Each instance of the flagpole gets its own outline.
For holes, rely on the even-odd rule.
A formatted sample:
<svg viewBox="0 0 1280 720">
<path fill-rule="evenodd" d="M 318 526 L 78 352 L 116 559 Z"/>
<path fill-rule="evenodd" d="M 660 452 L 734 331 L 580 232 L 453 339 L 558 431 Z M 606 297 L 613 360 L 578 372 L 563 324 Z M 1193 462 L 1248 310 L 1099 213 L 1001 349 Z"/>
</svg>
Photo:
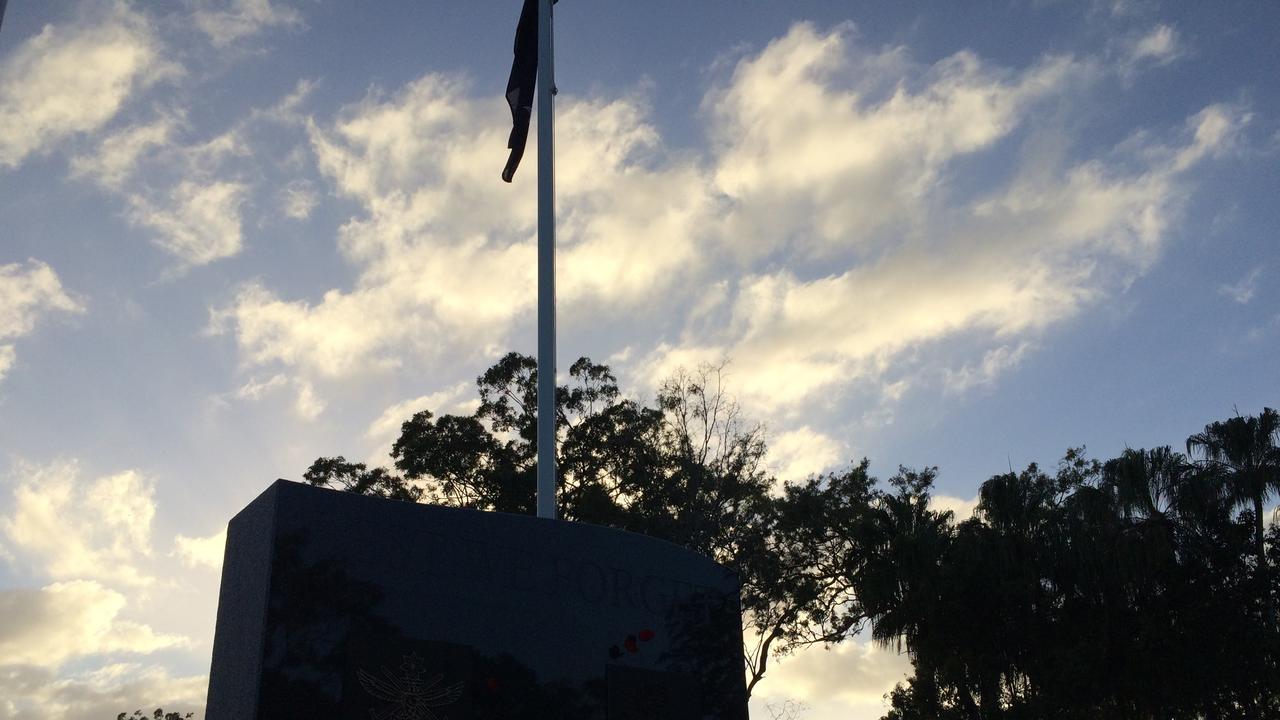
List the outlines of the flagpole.
<svg viewBox="0 0 1280 720">
<path fill-rule="evenodd" d="M 537 469 L 537 517 L 556 519 L 556 434 L 555 411 L 556 373 L 555 268 L 554 145 L 554 64 L 552 0 L 539 0 L 538 31 L 538 167 L 538 344 L 537 367 L 538 376 Z"/>
</svg>

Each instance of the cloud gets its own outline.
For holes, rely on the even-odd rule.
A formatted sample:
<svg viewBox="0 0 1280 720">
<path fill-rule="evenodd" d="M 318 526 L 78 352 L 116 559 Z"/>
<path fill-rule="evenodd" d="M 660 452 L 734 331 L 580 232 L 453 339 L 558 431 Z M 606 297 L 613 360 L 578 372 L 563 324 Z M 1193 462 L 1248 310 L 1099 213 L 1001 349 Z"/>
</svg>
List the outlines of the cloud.
<svg viewBox="0 0 1280 720">
<path fill-rule="evenodd" d="M 156 511 L 153 484 L 134 470 L 84 481 L 76 462 L 56 462 L 43 466 L 21 464 L 18 468 L 11 512 L 0 519 L 0 534 L 4 535 L 12 550 L 37 563 L 36 568 L 55 579 L 88 579 L 108 581 L 134 586 L 149 585 L 155 580 L 139 566 L 150 553 L 151 523 Z"/>
<path fill-rule="evenodd" d="M 297 28 L 303 25 L 302 15 L 295 9 L 267 0 L 203 0 L 193 14 L 195 26 L 207 35 L 215 46 L 223 47 L 242 39 L 256 35 L 271 27 Z"/>
<path fill-rule="evenodd" d="M 140 195 L 134 195 L 128 217 L 130 221 L 156 231 L 156 245 L 178 258 L 183 267 L 202 265 L 238 254 L 243 246 L 241 210 L 248 190 L 247 185 L 237 182 L 216 181 L 207 183 L 185 180 L 173 188 L 160 206 Z"/>
<path fill-rule="evenodd" d="M 163 667 L 134 663 L 113 663 L 87 671 L 58 677 L 47 669 L 24 665 L 0 665 L 0 720 L 95 720 L 115 717 L 121 712 L 130 712 L 142 705 L 149 712 L 162 703 L 165 710 L 182 713 L 202 709 L 207 692 L 207 676 L 174 677 Z"/>
<path fill-rule="evenodd" d="M 962 522 L 972 517 L 979 500 L 978 496 L 968 499 L 945 495 L 931 495 L 930 500 L 930 509 L 937 511 L 951 511 L 954 515 L 954 519 L 956 523 Z"/>
<path fill-rule="evenodd" d="M 226 527 L 213 535 L 202 537 L 192 537 L 179 534 L 175 539 L 175 552 L 187 567 L 212 569 L 216 571 L 222 567 L 226 542 Z"/>
<path fill-rule="evenodd" d="M 309 181 L 294 181 L 281 190 L 279 196 L 279 202 L 282 214 L 286 217 L 296 220 L 306 220 L 319 203 L 319 198 Z"/>
<path fill-rule="evenodd" d="M 67 461 L 40 466 L 18 463 L 12 477 L 13 495 L 0 526 L 7 561 L 54 579 L 43 587 L 0 589 L 0 718 L 90 720 L 133 710 L 139 702 L 181 703 L 194 710 L 204 704 L 205 677 L 173 678 L 162 668 L 136 662 L 158 651 L 191 649 L 193 642 L 187 636 L 160 631 L 128 615 L 156 610 L 157 597 L 146 592 L 156 579 L 142 567 L 151 560 L 151 525 L 156 512 L 152 484 L 133 470 L 86 480 L 76 463 Z M 202 561 L 213 539 L 179 537 L 178 547 L 193 561 Z"/>
<path fill-rule="evenodd" d="M 1129 54 L 1129 61 L 1136 64 L 1143 61 L 1147 61 L 1162 65 L 1171 62 L 1182 54 L 1182 50 L 1176 30 L 1168 25 L 1160 24 L 1132 44 Z"/>
<path fill-rule="evenodd" d="M 169 113 L 149 123 L 132 125 L 105 137 L 94 152 L 77 156 L 71 161 L 72 177 L 92 179 L 107 189 L 119 192 L 133 176 L 142 158 L 155 149 L 169 145 L 181 121 L 179 117 Z"/>
<path fill-rule="evenodd" d="M 151 232 L 153 243 L 178 261 L 168 272 L 169 276 L 179 275 L 192 268 L 237 255 L 244 249 L 245 206 L 251 206 L 270 163 L 263 159 L 269 153 L 259 136 L 265 128 L 301 125 L 298 109 L 315 85 L 304 80 L 272 106 L 252 108 L 222 132 L 198 138 L 189 138 L 193 125 L 185 108 L 160 106 L 154 110 L 152 118 L 119 128 L 101 138 L 93 149 L 71 159 L 71 177 L 92 182 L 124 202 L 126 220 Z M 285 212 L 298 219 L 304 219 L 318 201 L 309 181 L 288 182 L 278 196 Z"/>
<path fill-rule="evenodd" d="M 1236 283 L 1221 286 L 1217 292 L 1239 304 L 1248 304 L 1256 294 L 1258 287 L 1258 281 L 1264 269 L 1261 265 L 1251 270 L 1246 276 Z"/>
<path fill-rule="evenodd" d="M 82 17 L 65 25 L 46 25 L 39 34 L 20 43 L 0 68 L 0 166 L 16 167 L 31 154 L 46 152 L 71 137 L 95 131 L 110 121 L 136 92 L 177 71 L 162 58 L 161 48 L 145 17 L 131 10 L 126 2 L 88 3 Z"/>
<path fill-rule="evenodd" d="M 0 345 L 0 380 L 2 380 L 15 363 L 16 359 L 16 351 L 12 345 Z"/>
<path fill-rule="evenodd" d="M 880 648 L 860 638 L 852 638 L 829 649 L 811 647 L 789 657 L 779 659 L 751 701 L 755 705 L 790 697 L 802 701 L 810 708 L 807 717 L 836 718 L 879 718 L 886 710 L 883 697 L 911 671 L 907 657 L 892 650 Z"/>
<path fill-rule="evenodd" d="M 13 345 L 6 342 L 31 334 L 42 317 L 55 312 L 81 313 L 84 309 L 81 303 L 64 290 L 56 273 L 47 264 L 30 258 L 26 263 L 16 263 L 0 265 L 0 381 L 16 362 L 16 351 Z"/>
<path fill-rule="evenodd" d="M 297 416 L 304 420 L 313 421 L 325 410 L 325 405 L 318 396 L 312 383 L 304 378 L 290 378 L 283 374 L 277 374 L 265 380 L 252 378 L 239 388 L 235 394 L 237 398 L 256 401 L 277 388 L 291 387 L 294 392 L 293 410 Z"/>
<path fill-rule="evenodd" d="M 87 656 L 121 653 L 147 654 L 160 649 L 184 645 L 187 641 L 180 636 L 157 634 L 149 626 L 118 618 L 127 601 L 122 594 L 89 580 L 74 580 L 52 584 L 38 590 L 0 590 L 0 664 L 56 668 L 71 660 Z"/>
<path fill-rule="evenodd" d="M 950 161 L 988 149 L 1016 127 L 1029 106 L 1076 83 L 1091 68 L 1065 57 L 1050 57 L 1017 75 L 985 64 L 970 52 L 961 52 L 920 71 L 910 67 L 901 48 L 877 54 L 860 53 L 853 45 L 849 25 L 823 33 L 809 23 L 799 23 L 760 53 L 739 63 L 729 84 L 709 96 L 719 148 L 715 171 L 716 187 L 733 200 L 727 236 L 739 253 L 766 254 L 788 247 L 799 254 L 826 255 L 836 250 L 873 247 L 880 230 L 902 228 L 929 206 L 930 195 L 946 182 L 943 172 Z"/>
<path fill-rule="evenodd" d="M 741 254 L 788 258 L 772 268 L 740 276 L 716 333 L 686 331 L 683 340 L 659 345 L 644 364 L 652 372 L 709 358 L 732 356 L 743 402 L 771 411 L 792 411 L 825 390 L 881 377 L 907 351 L 940 351 L 947 340 L 985 336 L 993 347 L 979 365 L 949 376 L 953 389 L 982 381 L 1023 358 L 1031 337 L 1119 288 L 1153 262 L 1182 205 L 1185 175 L 1198 163 L 1228 147 L 1249 116 L 1237 108 L 1213 105 L 1192 117 L 1176 139 L 1162 144 L 1146 132 L 1101 156 L 1069 160 L 1029 142 L 1019 150 L 999 143 L 1020 125 L 1036 129 L 1038 105 L 1078 98 L 1100 73 L 1093 61 L 1049 57 L 1020 72 L 992 68 L 965 52 L 923 69 L 885 59 L 877 64 L 899 73 L 888 94 L 875 101 L 873 91 L 839 90 L 868 60 L 850 57 L 843 30 L 820 34 L 803 23 L 758 55 L 744 60 L 714 104 L 728 131 L 716 178 L 733 203 L 734 242 L 743 240 Z M 1010 178 L 974 176 L 963 194 L 950 187 L 950 166 L 964 156 L 986 153 L 1015 154 L 1018 170 Z"/>
<path fill-rule="evenodd" d="M 1063 120 L 1120 70 L 1095 57 L 1047 56 L 1021 68 L 999 67 L 966 50 L 927 66 L 913 62 L 903 47 L 872 52 L 858 46 L 848 25 L 825 31 L 803 22 L 746 59 L 704 98 L 711 149 L 703 155 L 669 149 L 649 119 L 644 91 L 614 97 L 561 98 L 557 123 L 559 299 L 562 315 L 619 316 L 654 350 L 633 362 L 651 377 L 731 356 L 743 403 L 766 413 L 791 413 L 829 390 L 880 378 L 906 353 L 946 351 L 948 341 L 978 339 L 982 360 L 962 359 L 949 379 L 953 388 L 987 382 L 1028 354 L 1037 335 L 1122 287 L 1157 259 L 1164 239 L 1180 212 L 1193 167 L 1227 148 L 1249 116 L 1239 108 L 1210 105 L 1175 132 L 1135 128 L 1130 140 L 1074 158 Z M 459 77 L 430 73 L 391 93 L 375 90 L 328 121 L 311 118 L 307 126 L 317 165 L 338 196 L 356 202 L 359 210 L 338 230 L 337 245 L 357 276 L 350 287 L 329 289 L 318 301 L 290 298 L 256 281 L 242 286 L 230 302 L 211 311 L 211 330 L 232 336 L 247 367 L 280 367 L 310 378 L 338 378 L 395 368 L 407 358 L 435 363 L 445 347 L 466 348 L 476 357 L 501 349 L 519 318 L 533 311 L 535 210 L 533 184 L 495 185 L 508 129 L 494 98 L 476 100 Z"/>
<path fill-rule="evenodd" d="M 25 264 L 16 263 L 0 265 L 0 340 L 12 339 L 26 335 L 33 331 L 38 320 L 47 313 L 56 311 L 69 312 L 83 312 L 82 305 L 64 291 L 57 275 L 47 264 L 30 258 Z"/>
<path fill-rule="evenodd" d="M 782 433 L 770 439 L 768 445 L 769 454 L 768 463 L 779 480 L 786 481 L 800 481 L 812 475 L 821 473 L 840 461 L 842 447 L 835 439 L 806 425 Z"/>
<path fill-rule="evenodd" d="M 339 229 L 338 246 L 359 274 L 354 288 L 329 290 L 318 304 L 289 300 L 258 284 L 246 285 L 230 305 L 215 310 L 215 329 L 232 333 L 250 365 L 282 364 L 314 376 L 333 377 L 396 366 L 406 354 L 430 358 L 447 346 L 470 346 L 481 352 L 493 350 L 517 317 L 531 311 L 535 294 L 535 195 L 528 179 L 507 187 L 495 181 L 509 127 L 492 105 L 467 96 L 465 82 L 452 76 L 428 74 L 389 96 L 379 92 L 342 110 L 332 125 L 313 121 L 309 131 L 317 165 L 339 196 L 357 201 L 362 209 Z M 689 159 L 659 162 L 656 131 L 647 123 L 642 99 L 638 96 L 611 100 L 562 98 L 558 124 L 560 297 L 565 306 L 613 304 L 632 308 L 652 302 L 652 290 L 679 282 L 682 273 L 700 263 L 690 239 L 711 215 L 704 173 Z"/>
<path fill-rule="evenodd" d="M 428 410 L 436 416 L 444 414 L 465 414 L 473 411 L 478 405 L 479 400 L 475 398 L 464 400 L 475 386 L 470 383 L 461 383 L 448 389 L 406 400 L 389 406 L 368 427 L 365 434 L 367 438 L 378 440 L 391 440 L 399 433 L 402 424 L 419 411 Z"/>
<path fill-rule="evenodd" d="M 1024 357 L 1034 346 L 1030 343 L 1024 341 L 1015 346 L 1001 345 L 986 352 L 980 362 L 976 365 L 966 364 L 957 370 L 944 370 L 944 387 L 948 393 L 961 394 L 975 387 L 990 387 L 1000 374 L 1019 365 Z"/>
</svg>

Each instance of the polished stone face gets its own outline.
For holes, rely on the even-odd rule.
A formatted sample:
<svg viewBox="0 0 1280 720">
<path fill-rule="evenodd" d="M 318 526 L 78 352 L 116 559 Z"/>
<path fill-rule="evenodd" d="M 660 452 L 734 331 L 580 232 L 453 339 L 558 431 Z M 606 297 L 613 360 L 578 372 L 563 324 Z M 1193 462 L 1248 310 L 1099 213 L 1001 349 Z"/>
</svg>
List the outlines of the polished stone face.
<svg viewBox="0 0 1280 720">
<path fill-rule="evenodd" d="M 277 718 L 349 718 L 353 720 L 588 719 L 743 720 L 747 717 L 742 660 L 738 584 L 734 574 L 698 554 L 659 540 L 596 526 L 373 499 L 279 481 L 232 520 L 229 527 L 207 713 L 208 720 L 273 720 Z"/>
</svg>

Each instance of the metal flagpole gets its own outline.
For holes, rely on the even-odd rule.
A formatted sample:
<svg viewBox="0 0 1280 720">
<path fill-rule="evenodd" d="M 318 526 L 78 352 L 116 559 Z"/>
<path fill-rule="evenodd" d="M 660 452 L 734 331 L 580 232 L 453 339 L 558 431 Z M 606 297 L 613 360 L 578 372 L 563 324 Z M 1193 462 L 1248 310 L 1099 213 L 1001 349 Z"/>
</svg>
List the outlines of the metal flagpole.
<svg viewBox="0 0 1280 720">
<path fill-rule="evenodd" d="M 553 98 L 555 94 L 552 0 L 539 0 L 538 31 L 538 250 L 538 344 L 537 367 L 538 378 L 537 465 L 537 517 L 552 519 L 556 517 L 556 434 L 555 411 L 556 376 L 555 273 L 554 141 L 554 115 Z"/>
</svg>

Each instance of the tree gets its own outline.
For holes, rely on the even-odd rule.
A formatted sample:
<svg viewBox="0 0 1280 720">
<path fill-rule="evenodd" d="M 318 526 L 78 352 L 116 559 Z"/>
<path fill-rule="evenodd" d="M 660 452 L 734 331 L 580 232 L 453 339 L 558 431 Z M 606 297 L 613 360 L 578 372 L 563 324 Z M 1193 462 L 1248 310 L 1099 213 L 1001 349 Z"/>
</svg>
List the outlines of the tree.
<svg viewBox="0 0 1280 720">
<path fill-rule="evenodd" d="M 1280 492 L 1280 413 L 1271 408 L 1265 408 L 1259 416 L 1235 417 L 1207 425 L 1203 432 L 1192 435 L 1186 442 L 1189 453 L 1197 452 L 1202 455 L 1210 474 L 1216 478 L 1226 497 L 1233 503 L 1247 503 L 1252 505 L 1253 538 L 1258 586 L 1263 599 L 1262 607 L 1270 627 L 1276 625 L 1275 606 L 1270 596 L 1269 565 L 1266 553 L 1265 528 L 1265 503 L 1272 493 Z"/>
<path fill-rule="evenodd" d="M 883 644 L 905 646 L 912 660 L 912 674 L 887 696 L 891 706 L 885 720 L 936 718 L 1186 718 L 1280 717 L 1280 649 L 1272 633 L 1260 632 L 1253 548 L 1254 512 L 1231 517 L 1232 502 L 1212 487 L 1214 468 L 1164 448 L 1128 450 L 1106 463 L 1089 460 L 1081 450 L 1070 450 L 1054 475 L 1032 465 L 1021 472 L 995 475 L 982 484 L 975 516 L 960 523 L 928 507 L 934 472 L 901 471 L 888 492 L 876 491 L 864 565 L 853 590 L 871 621 L 873 636 Z M 1280 545 L 1280 532 L 1273 527 L 1266 540 Z"/>
<path fill-rule="evenodd" d="M 184 715 L 174 712 L 165 713 L 162 708 L 156 708 L 153 713 L 149 715 L 140 710 L 135 710 L 132 714 L 118 713 L 116 720 L 185 720 L 193 717 L 193 713 L 189 712 Z"/>
<path fill-rule="evenodd" d="M 582 357 L 569 368 L 570 383 L 556 390 L 558 505 L 562 518 L 634 531 L 669 540 L 710 557 L 736 570 L 741 580 L 744 626 L 757 641 L 744 649 L 749 693 L 764 676 L 770 658 L 809 644 L 841 642 L 862 620 L 845 569 L 855 561 L 854 528 L 865 509 L 872 483 L 864 463 L 843 473 L 782 486 L 778 494 L 764 463 L 766 448 L 762 426 L 747 423 L 725 387 L 722 368 L 707 365 L 694 372 L 678 372 L 662 384 L 653 407 L 623 397 L 611 369 Z M 536 448 L 536 361 L 511 352 L 477 378 L 480 405 L 472 415 L 435 415 L 425 409 L 406 420 L 391 453 L 396 470 L 373 468 L 338 457 L 318 458 L 304 474 L 306 482 L 369 495 L 476 509 L 532 514 L 535 508 Z"/>
</svg>

